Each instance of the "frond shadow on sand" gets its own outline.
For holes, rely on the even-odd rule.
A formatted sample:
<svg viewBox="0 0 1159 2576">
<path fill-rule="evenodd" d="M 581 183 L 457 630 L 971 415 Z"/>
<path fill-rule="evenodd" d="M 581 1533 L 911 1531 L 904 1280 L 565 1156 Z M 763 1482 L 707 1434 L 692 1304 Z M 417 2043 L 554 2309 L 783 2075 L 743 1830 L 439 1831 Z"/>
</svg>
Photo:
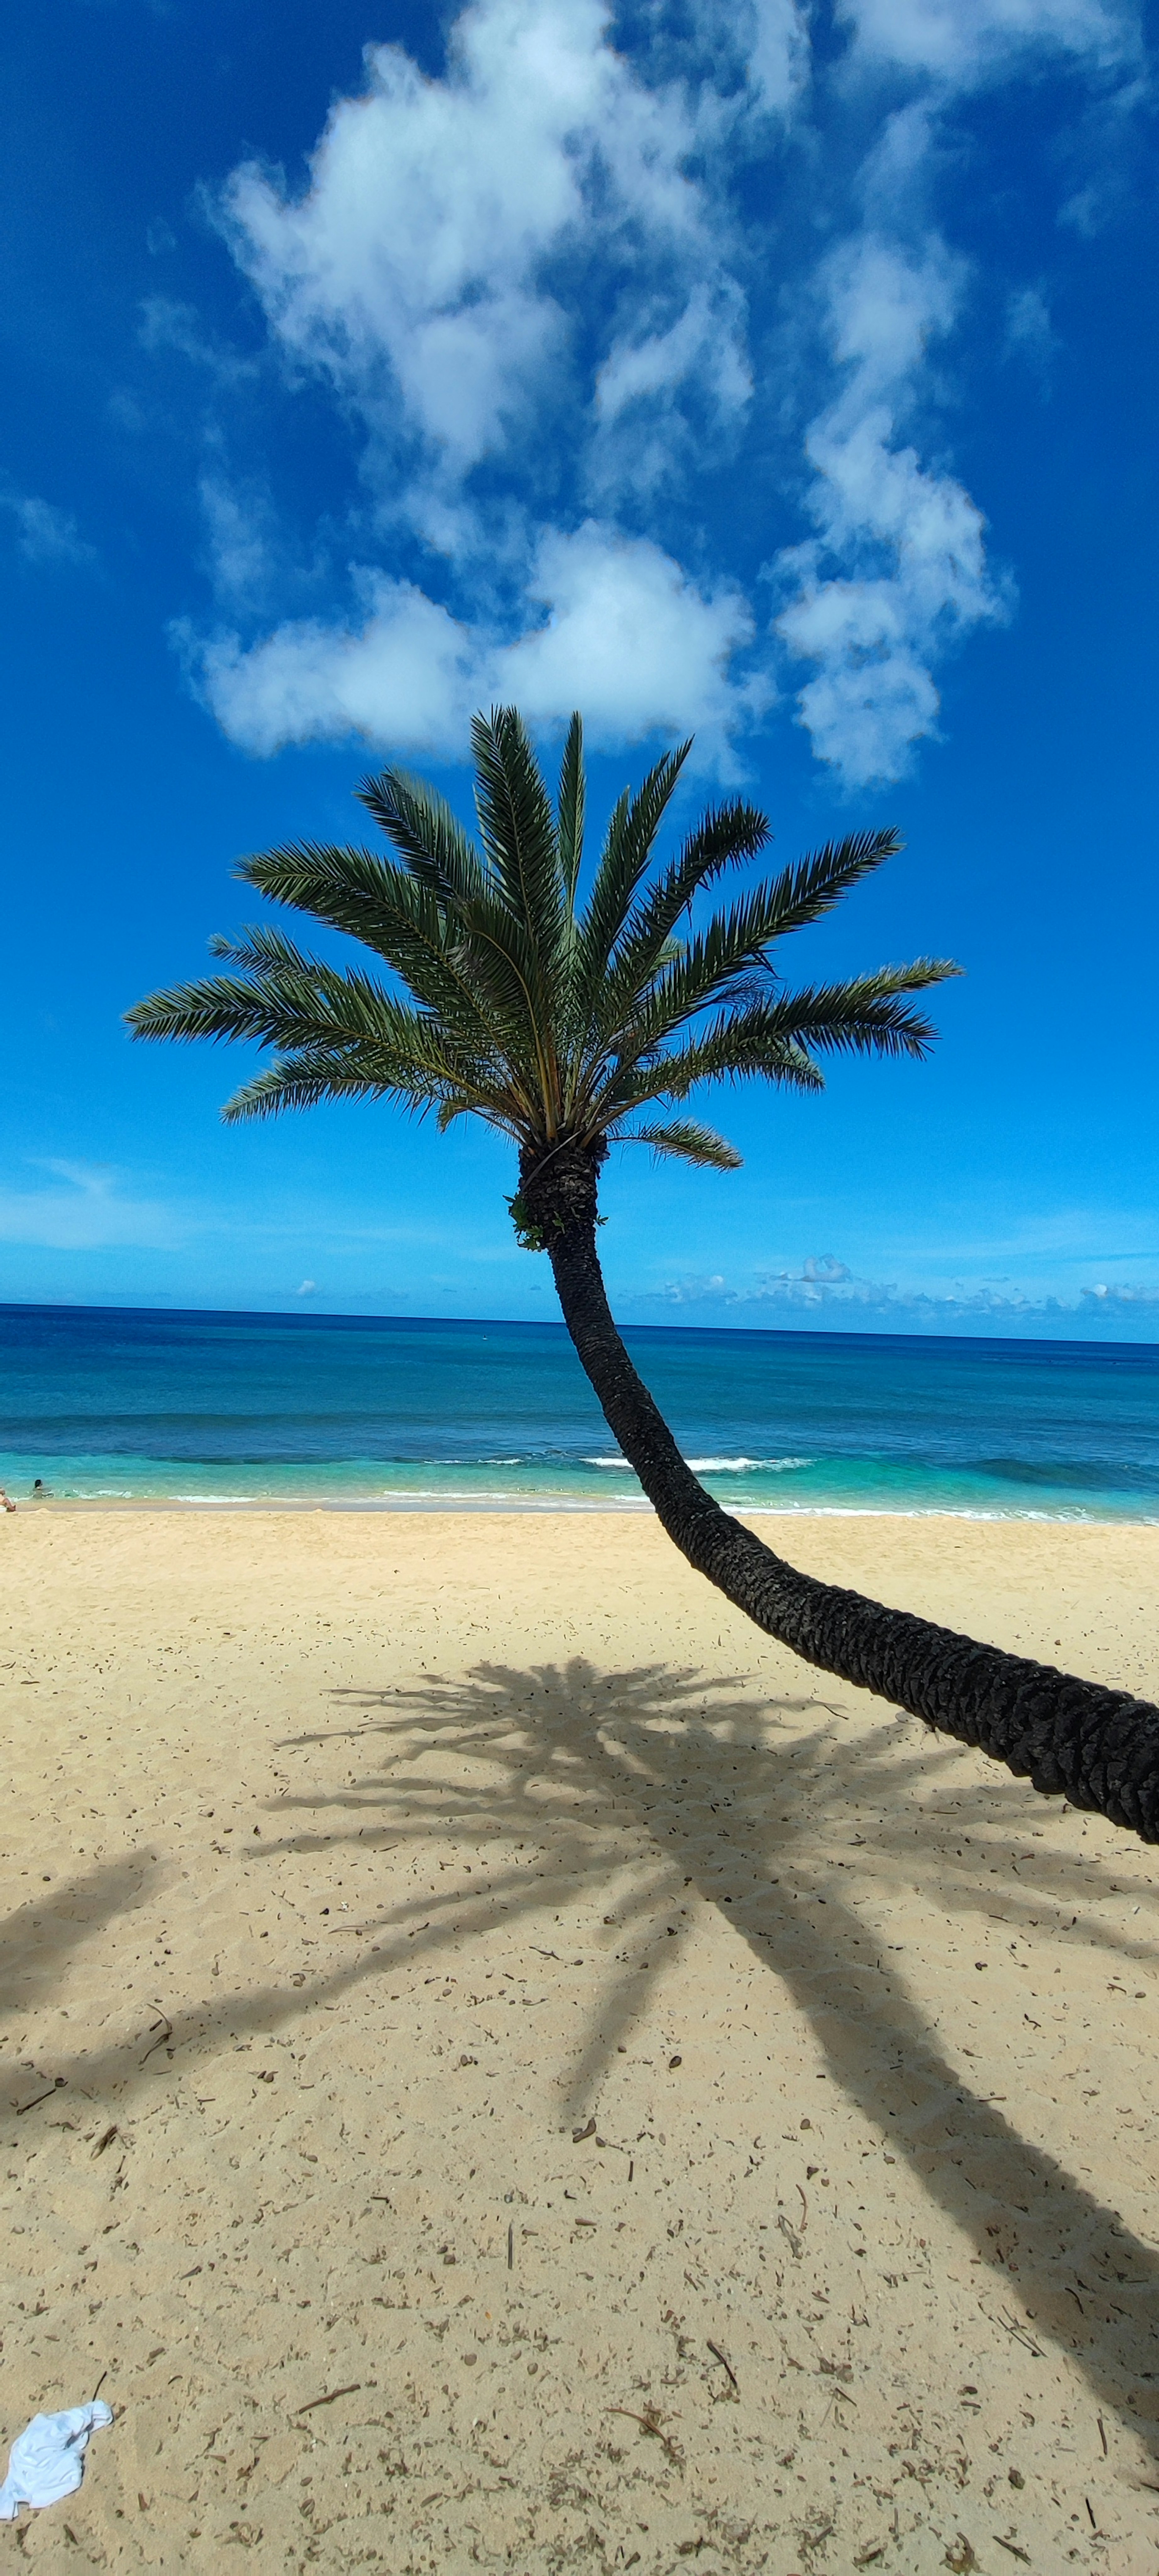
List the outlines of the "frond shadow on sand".
<svg viewBox="0 0 1159 2576">
<path fill-rule="evenodd" d="M 345 1723 L 293 1741 L 360 1752 L 353 1777 L 327 1791 L 270 1802 L 283 1831 L 261 1843 L 262 1865 L 350 1844 L 397 1854 L 438 1834 L 452 1854 L 490 1844 L 495 1857 L 467 1877 L 449 1867 L 446 1891 L 407 1896 L 359 1924 L 360 1950 L 347 1967 L 296 1986 L 269 1982 L 174 2017 L 172 2049 L 211 2054 L 242 2028 L 269 2029 L 407 1963 L 439 1961 L 500 1920 L 509 1927 L 581 1902 L 611 1902 L 618 1944 L 571 2076 L 571 2113 L 589 2110 L 608 2062 L 680 1955 L 668 1933 L 694 1895 L 713 1905 L 808 2020 L 834 2080 L 972 2245 L 995 2310 L 1016 2290 L 1034 2338 L 1065 2353 L 1101 2402 L 1154 2440 L 1159 2413 L 1159 2255 L 1056 2158 L 1026 2139 L 950 2058 L 945 2045 L 839 1874 L 863 1850 L 883 1878 L 968 1921 L 992 1909 L 991 1872 L 1001 1870 L 1003 1917 L 1013 1928 L 1090 1899 L 1096 1877 L 1081 1855 L 1033 1847 L 1034 1813 L 1027 1789 L 997 1773 L 981 1787 L 955 1748 L 902 1738 L 892 1718 L 859 1737 L 855 1759 L 839 1759 L 841 1711 L 816 1698 L 761 1706 L 751 1688 L 661 1664 L 609 1674 L 580 1659 L 528 1669 L 481 1663 L 467 1678 L 335 1693 Z M 1154 1964 L 1157 1892 L 1133 1888 L 1148 1903 L 1136 1933 L 1085 1924 L 1080 1938 L 1113 1941 L 1117 1956 Z M 84 2083 L 131 2094 L 143 2079 L 137 2062 L 114 2050 L 85 2062 Z M 794 1721 L 783 1750 L 753 1730 L 782 1715 Z M 111 1907 L 141 1895 L 140 1873 L 106 1891 Z M 311 1814 L 307 1831 L 284 1831 L 297 1805 Z M 56 1937 L 67 1950 L 67 1906 Z"/>
</svg>

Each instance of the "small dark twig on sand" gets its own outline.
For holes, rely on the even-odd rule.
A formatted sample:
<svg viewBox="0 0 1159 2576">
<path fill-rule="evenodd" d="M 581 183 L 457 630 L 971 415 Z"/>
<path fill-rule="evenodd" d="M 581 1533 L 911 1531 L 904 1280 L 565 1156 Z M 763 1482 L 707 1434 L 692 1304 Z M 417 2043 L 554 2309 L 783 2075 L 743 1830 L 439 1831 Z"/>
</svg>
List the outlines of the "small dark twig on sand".
<svg viewBox="0 0 1159 2576">
<path fill-rule="evenodd" d="M 1037 2358 L 1045 2358 L 1044 2354 L 1023 2327 L 1004 2310 L 1000 2310 L 997 2320 L 1009 2334 L 1021 2343 Z"/>
<path fill-rule="evenodd" d="M 635 2410 L 615 2406 L 608 2409 L 609 2413 L 622 2416 L 637 2423 L 645 2434 L 658 2440 L 672 2464 L 683 2469 L 683 2457 L 675 2441 L 663 2432 L 659 2419 L 655 2415 L 639 2413 Z"/>
<path fill-rule="evenodd" d="M 26 2103 L 14 2106 L 16 2116 L 20 2116 L 54 2095 L 55 2091 L 63 2087 L 68 2080 L 63 2076 L 56 2076 L 52 2085 Z"/>
<path fill-rule="evenodd" d="M 297 2408 L 295 2412 L 308 2412 L 327 2405 L 348 2394 L 358 2393 L 363 2383 L 352 2383 L 323 2394 Z"/>
<path fill-rule="evenodd" d="M 142 2068 L 155 2050 L 167 2044 L 172 2037 L 173 2026 L 168 2017 L 163 2017 L 162 2021 L 151 2026 L 157 2035 L 153 2037 L 139 2064 Z"/>
<path fill-rule="evenodd" d="M 710 2352 L 725 2370 L 734 2390 L 739 2394 L 739 2384 L 735 2373 L 726 2355 L 712 2340 L 708 2338 L 707 2347 Z"/>
</svg>

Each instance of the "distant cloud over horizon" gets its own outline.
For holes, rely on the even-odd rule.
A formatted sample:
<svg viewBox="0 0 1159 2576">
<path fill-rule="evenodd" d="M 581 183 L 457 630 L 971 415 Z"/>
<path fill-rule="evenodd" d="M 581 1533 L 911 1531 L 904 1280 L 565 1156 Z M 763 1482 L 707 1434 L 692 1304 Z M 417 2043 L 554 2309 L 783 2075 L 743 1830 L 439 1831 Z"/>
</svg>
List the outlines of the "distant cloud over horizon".
<svg viewBox="0 0 1159 2576">
<path fill-rule="evenodd" d="M 757 1276 L 747 1283 L 732 1287 L 722 1273 L 676 1280 L 632 1302 L 657 1312 L 760 1328 L 779 1321 L 800 1328 L 1030 1337 L 1159 1341 L 1159 1277 L 1150 1282 L 1103 1282 L 1079 1288 L 1073 1295 L 1032 1289 L 1010 1282 L 949 1283 L 934 1289 L 861 1278 L 834 1255 L 807 1258 L 799 1267 Z"/>
<path fill-rule="evenodd" d="M 787 0 L 698 0 L 678 23 L 665 10 L 587 0 L 475 0 L 453 22 L 443 69 L 431 76 L 398 45 L 367 46 L 365 86 L 331 105 L 302 188 L 254 160 L 237 166 L 214 202 L 215 219 L 259 305 L 269 355 L 285 382 L 329 403 L 351 442 L 358 488 L 318 536 L 318 605 L 302 607 L 300 576 L 277 585 L 276 503 L 230 469 L 224 428 L 202 490 L 220 616 L 174 629 L 195 684 L 228 737 L 253 754 L 356 734 L 397 751 L 458 760 L 474 705 L 510 695 L 549 730 L 581 703 L 599 745 L 695 729 L 704 759 L 727 771 L 772 717 L 804 727 L 817 759 L 850 787 L 901 777 L 939 722 L 941 666 L 974 633 L 1011 615 L 1017 569 L 988 561 L 984 509 L 947 458 L 944 414 L 957 397 L 977 280 L 947 231 L 949 121 L 979 92 L 1055 71 L 1075 109 L 1126 110 L 1140 43 L 1134 11 L 1111 0 L 843 0 L 836 58 L 812 50 L 806 16 Z M 189 310 L 153 298 L 146 330 L 201 369 L 221 405 L 256 362 L 212 347 Z M 1042 361 L 1053 331 L 1040 288 L 1012 274 L 1006 293 L 1009 343 Z"/>
</svg>

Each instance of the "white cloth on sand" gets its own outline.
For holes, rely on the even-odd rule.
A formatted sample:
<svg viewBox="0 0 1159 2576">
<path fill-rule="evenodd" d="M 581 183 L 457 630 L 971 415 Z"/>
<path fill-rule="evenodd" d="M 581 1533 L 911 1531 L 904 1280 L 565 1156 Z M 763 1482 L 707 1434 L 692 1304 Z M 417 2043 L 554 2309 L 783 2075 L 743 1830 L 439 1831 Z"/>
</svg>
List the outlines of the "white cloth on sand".
<svg viewBox="0 0 1159 2576">
<path fill-rule="evenodd" d="M 91 2432 L 111 2426 L 113 2419 L 110 2407 L 98 2398 L 85 2405 L 51 2415 L 37 2414 L 12 2444 L 7 2477 L 0 2489 L 0 2520 L 14 2521 L 22 2503 L 42 2508 L 62 2499 L 81 2486 L 84 2454 Z"/>
</svg>

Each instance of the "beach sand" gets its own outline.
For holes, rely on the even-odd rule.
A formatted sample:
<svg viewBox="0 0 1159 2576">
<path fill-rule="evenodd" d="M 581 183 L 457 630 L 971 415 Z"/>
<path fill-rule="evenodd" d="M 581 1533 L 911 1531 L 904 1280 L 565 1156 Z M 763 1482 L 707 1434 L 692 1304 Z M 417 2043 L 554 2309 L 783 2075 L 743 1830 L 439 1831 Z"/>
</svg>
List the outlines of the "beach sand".
<svg viewBox="0 0 1159 2576">
<path fill-rule="evenodd" d="M 23 2556 L 63 2567 L 253 2569 L 676 2574 L 1058 2569 L 1159 2570 L 1159 1920 L 1155 1855 L 774 1648 L 690 1573 L 648 1518 L 71 1511 L 49 1507 L 0 1522 L 0 1674 L 9 1740 L 0 2083 L 5 2154 L 0 2431 L 101 2389 L 116 2410 L 75 2497 L 28 2522 Z M 800 1564 L 1093 1675 L 1159 1696 L 1153 1613 L 1159 1529 L 941 1520 L 790 1518 L 760 1524 Z"/>
</svg>

